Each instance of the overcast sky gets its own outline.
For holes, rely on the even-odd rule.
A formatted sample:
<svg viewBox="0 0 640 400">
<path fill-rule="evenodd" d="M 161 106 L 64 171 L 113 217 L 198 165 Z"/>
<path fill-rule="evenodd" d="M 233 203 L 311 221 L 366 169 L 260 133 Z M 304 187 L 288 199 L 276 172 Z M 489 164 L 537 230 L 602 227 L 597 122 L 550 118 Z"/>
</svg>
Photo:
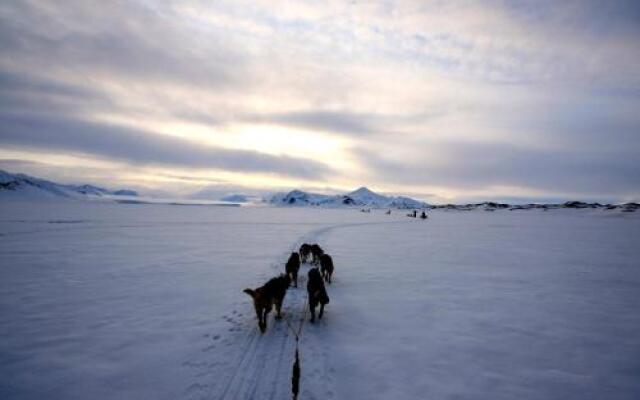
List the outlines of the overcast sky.
<svg viewBox="0 0 640 400">
<path fill-rule="evenodd" d="M 186 195 L 203 190 L 210 195 L 298 188 L 332 192 L 364 186 L 383 192 L 409 195 L 435 202 L 493 199 L 627 201 L 640 199 L 640 3 L 632 1 L 538 1 L 526 2 L 414 1 L 384 2 L 166 1 L 63 1 L 9 1 L 0 3 L 0 168 L 61 181 L 133 188 L 151 193 Z"/>
</svg>

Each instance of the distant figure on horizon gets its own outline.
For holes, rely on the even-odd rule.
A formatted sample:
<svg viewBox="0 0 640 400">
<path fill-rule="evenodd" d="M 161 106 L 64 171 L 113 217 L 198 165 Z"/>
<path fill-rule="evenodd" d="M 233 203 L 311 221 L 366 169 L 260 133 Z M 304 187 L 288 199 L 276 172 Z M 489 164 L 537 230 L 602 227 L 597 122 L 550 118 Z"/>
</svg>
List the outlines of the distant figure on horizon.
<svg viewBox="0 0 640 400">
<path fill-rule="evenodd" d="M 420 218 L 423 219 L 427 219 L 428 217 L 425 212 L 426 211 L 422 211 Z"/>
<path fill-rule="evenodd" d="M 392 214 L 391 213 L 391 209 L 390 209 L 385 213 L 388 215 Z"/>
</svg>

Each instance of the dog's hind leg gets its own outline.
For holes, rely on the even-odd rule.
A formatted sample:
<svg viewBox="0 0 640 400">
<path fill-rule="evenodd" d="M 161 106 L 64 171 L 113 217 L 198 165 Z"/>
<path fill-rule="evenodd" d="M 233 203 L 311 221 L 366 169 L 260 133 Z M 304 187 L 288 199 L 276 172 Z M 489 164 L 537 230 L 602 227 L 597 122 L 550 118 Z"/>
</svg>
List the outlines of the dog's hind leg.
<svg viewBox="0 0 640 400">
<path fill-rule="evenodd" d="M 318 317 L 318 319 L 322 319 L 324 308 L 324 303 L 321 303 L 320 305 L 320 309 Z"/>
<path fill-rule="evenodd" d="M 309 303 L 309 307 L 311 316 L 310 322 L 313 323 L 314 323 L 315 319 L 315 303 L 314 301 L 310 301 Z"/>
<path fill-rule="evenodd" d="M 264 332 L 262 315 L 262 311 L 258 306 L 257 304 L 254 304 L 254 307 L 256 315 L 258 322 L 259 327 L 262 333 L 263 332 Z"/>
<path fill-rule="evenodd" d="M 276 319 L 282 319 L 281 314 L 282 300 L 276 300 L 275 304 L 276 312 Z"/>
<path fill-rule="evenodd" d="M 261 324 L 261 332 L 263 333 L 266 331 L 267 327 L 267 320 L 268 314 L 270 310 L 267 308 L 266 307 L 263 311 L 262 315 Z"/>
<path fill-rule="evenodd" d="M 259 321 L 259 326 L 261 333 L 265 333 L 267 327 L 266 324 L 266 320 L 263 316 Z"/>
</svg>

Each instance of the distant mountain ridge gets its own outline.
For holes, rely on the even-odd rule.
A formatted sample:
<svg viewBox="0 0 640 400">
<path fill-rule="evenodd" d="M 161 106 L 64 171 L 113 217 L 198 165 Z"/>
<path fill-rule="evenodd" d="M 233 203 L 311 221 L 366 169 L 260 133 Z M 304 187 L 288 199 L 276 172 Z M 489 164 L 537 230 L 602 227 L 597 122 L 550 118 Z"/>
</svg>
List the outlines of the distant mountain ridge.
<svg viewBox="0 0 640 400">
<path fill-rule="evenodd" d="M 229 194 L 231 195 L 227 195 L 220 198 L 220 201 L 224 201 L 238 203 L 245 203 L 250 202 L 250 196 L 245 195 L 241 194 Z"/>
<path fill-rule="evenodd" d="M 494 211 L 502 210 L 515 211 L 539 209 L 544 211 L 558 209 L 592 209 L 613 210 L 632 213 L 640 209 L 640 204 L 635 202 L 616 204 L 605 204 L 576 201 L 568 201 L 564 203 L 542 203 L 514 204 L 491 202 L 460 204 L 443 204 L 433 205 L 404 196 L 386 196 L 372 191 L 364 186 L 347 194 L 327 195 L 295 190 L 285 193 L 277 193 L 268 198 L 261 200 L 265 203 L 278 206 L 314 206 L 332 208 L 351 207 L 374 208 L 427 209 L 436 209 L 456 211 L 471 211 L 475 210 Z M 139 196 L 137 192 L 128 189 L 112 190 L 88 184 L 76 185 L 58 183 L 20 173 L 10 173 L 0 169 L 0 199 L 28 200 L 33 199 L 74 199 L 81 200 L 103 198 L 121 203 L 138 204 L 217 205 L 215 201 L 204 202 L 149 198 L 130 199 Z M 256 203 L 260 201 L 256 196 L 233 194 L 224 197 L 221 202 L 240 204 L 245 203 Z"/>
<path fill-rule="evenodd" d="M 306 206 L 329 207 L 333 208 L 340 207 L 393 208 L 410 209 L 435 209 L 463 211 L 482 210 L 488 211 L 507 210 L 512 211 L 537 209 L 542 210 L 565 209 L 591 209 L 618 210 L 624 212 L 634 212 L 640 208 L 640 204 L 633 202 L 621 204 L 610 204 L 590 203 L 579 201 L 568 201 L 564 203 L 546 203 L 512 204 L 492 202 L 461 204 L 445 204 L 433 205 L 404 196 L 386 196 L 376 193 L 365 187 L 361 187 L 355 191 L 341 195 L 328 195 L 312 193 L 299 190 L 293 190 L 287 193 L 277 193 L 265 201 L 273 205 L 284 206 Z"/>
<path fill-rule="evenodd" d="M 618 204 L 611 204 L 591 203 L 579 201 L 568 201 L 563 203 L 541 203 L 513 204 L 490 202 L 459 204 L 444 204 L 431 206 L 432 209 L 438 209 L 464 211 L 481 210 L 489 211 L 504 210 L 514 211 L 535 209 L 547 211 L 557 209 L 592 209 L 615 210 L 620 210 L 624 212 L 634 212 L 640 208 L 640 204 L 633 202 Z"/>
<path fill-rule="evenodd" d="M 401 196 L 387 196 L 376 193 L 365 187 L 362 187 L 351 192 L 340 195 L 328 195 L 306 192 L 299 190 L 293 190 L 287 193 L 277 193 L 268 199 L 267 202 L 274 205 L 287 206 L 309 206 L 332 207 L 362 207 L 385 208 L 429 208 L 430 204 L 407 197 Z"/>
<path fill-rule="evenodd" d="M 99 197 L 107 195 L 124 196 L 138 196 L 137 192 L 132 190 L 124 189 L 114 191 L 100 187 L 88 184 L 77 185 L 63 184 L 19 173 L 15 174 L 0 170 L 0 194 L 6 194 L 20 197 L 47 198 L 85 198 L 89 196 L 94 196 Z"/>
</svg>

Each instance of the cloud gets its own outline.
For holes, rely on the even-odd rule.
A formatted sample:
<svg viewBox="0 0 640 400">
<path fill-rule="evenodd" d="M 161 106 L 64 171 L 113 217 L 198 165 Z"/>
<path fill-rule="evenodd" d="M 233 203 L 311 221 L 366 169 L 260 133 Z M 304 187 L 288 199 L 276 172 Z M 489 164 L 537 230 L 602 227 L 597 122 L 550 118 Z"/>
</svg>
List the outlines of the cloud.
<svg viewBox="0 0 640 400">
<path fill-rule="evenodd" d="M 36 94 L 40 96 L 45 95 L 59 96 L 66 97 L 84 99 L 95 97 L 99 95 L 99 92 L 71 84 L 56 82 L 50 79 L 46 79 L 22 73 L 13 73 L 6 71 L 0 71 L 0 89 L 5 93 L 19 92 Z"/>
<path fill-rule="evenodd" d="M 329 167 L 319 162 L 286 156 L 273 156 L 251 151 L 234 150 L 210 147 L 184 140 L 113 125 L 46 116 L 16 116 L 4 114 L 0 116 L 3 123 L 0 127 L 0 145 L 40 150 L 88 154 L 108 159 L 122 161 L 135 165 L 171 165 L 181 167 L 223 169 L 246 172 L 269 173 L 297 177 L 319 179 L 329 172 Z"/>
<path fill-rule="evenodd" d="M 249 122 L 278 124 L 294 126 L 316 130 L 345 134 L 366 135 L 376 132 L 377 128 L 370 124 L 369 121 L 375 120 L 377 116 L 372 114 L 368 114 L 334 111 L 302 111 L 281 113 L 250 115 L 243 118 Z"/>
<path fill-rule="evenodd" d="M 320 110 L 294 111 L 282 113 L 275 113 L 253 114 L 242 116 L 239 120 L 255 123 L 265 123 L 299 127 L 312 130 L 357 137 L 365 137 L 381 133 L 390 133 L 395 131 L 400 127 L 421 124 L 444 116 L 449 112 L 442 108 L 431 107 L 429 111 L 405 114 L 398 114 L 353 112 L 346 110 Z"/>
<path fill-rule="evenodd" d="M 51 114 L 64 115 L 81 114 L 93 110 L 116 110 L 117 106 L 109 97 L 102 92 L 76 83 L 61 82 L 55 79 L 49 79 L 26 73 L 11 72 L 0 69 L 0 109 L 3 113 L 22 114 Z"/>
<path fill-rule="evenodd" d="M 162 12 L 135 2 L 126 3 L 113 3 L 101 6 L 78 1 L 62 4 L 18 3 L 3 4 L 0 16 L 0 48 L 5 56 L 4 65 L 13 69 L 39 71 L 42 62 L 47 61 L 50 73 L 62 75 L 81 74 L 84 79 L 107 78 L 123 81 L 177 82 L 220 89 L 232 83 L 237 84 L 242 81 L 234 72 L 240 70 L 243 63 L 241 55 L 213 32 L 209 34 L 207 45 L 201 48 L 196 46 L 184 47 L 194 32 L 189 26 L 175 23 L 175 16 L 170 7 L 164 8 Z"/>
<path fill-rule="evenodd" d="M 436 142 L 422 145 L 428 147 L 430 156 L 418 161 L 391 159 L 376 152 L 362 149 L 355 151 L 373 176 L 380 176 L 384 180 L 410 186 L 436 186 L 454 189 L 461 188 L 471 191 L 487 190 L 493 187 L 519 187 L 547 193 L 561 193 L 590 196 L 601 196 L 615 193 L 631 196 L 640 194 L 637 189 L 640 185 L 640 165 L 637 161 L 637 151 L 633 149 L 617 153 L 615 157 L 606 152 L 584 152 L 580 150 L 556 148 L 548 149 L 532 148 L 502 143 L 457 143 Z"/>
</svg>

